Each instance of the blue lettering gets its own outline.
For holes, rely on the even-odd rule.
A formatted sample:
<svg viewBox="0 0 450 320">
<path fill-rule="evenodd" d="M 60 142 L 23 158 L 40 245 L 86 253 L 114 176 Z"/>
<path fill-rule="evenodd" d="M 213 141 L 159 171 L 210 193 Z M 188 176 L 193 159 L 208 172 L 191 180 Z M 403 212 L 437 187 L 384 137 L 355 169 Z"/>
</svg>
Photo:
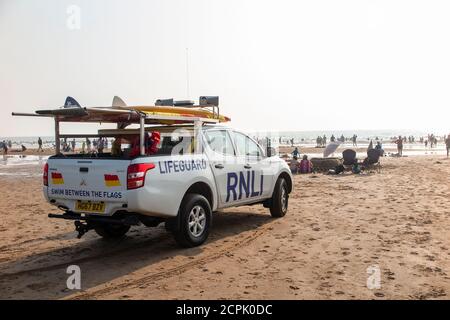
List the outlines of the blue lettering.
<svg viewBox="0 0 450 320">
<path fill-rule="evenodd" d="M 173 168 L 173 163 L 170 159 L 170 161 L 167 161 L 168 172 L 170 173 L 172 168 Z"/>
<path fill-rule="evenodd" d="M 255 172 L 253 169 L 252 173 L 252 177 L 251 190 L 252 190 L 251 193 L 251 197 L 255 197 L 259 195 L 259 192 L 255 191 Z"/>
<path fill-rule="evenodd" d="M 261 173 L 260 188 L 260 195 L 264 194 L 263 193 L 263 179 L 264 175 L 262 174 Z"/>
<path fill-rule="evenodd" d="M 160 171 L 161 174 L 165 174 L 167 172 L 163 170 L 160 160 L 158 163 Z"/>
<path fill-rule="evenodd" d="M 250 179 L 250 171 L 247 171 L 247 178 L 246 180 L 243 172 L 240 172 L 239 175 L 239 201 L 242 197 L 242 193 L 243 195 L 242 189 L 244 189 L 246 198 L 248 198 L 250 193 L 250 187 L 249 189 Z"/>
<path fill-rule="evenodd" d="M 230 198 L 231 193 L 233 193 L 233 201 L 236 201 L 237 196 L 236 191 L 238 180 L 237 174 L 233 172 L 231 172 L 227 174 L 227 195 L 226 202 L 228 202 Z M 231 182 L 232 180 L 233 178 L 233 182 Z"/>
</svg>

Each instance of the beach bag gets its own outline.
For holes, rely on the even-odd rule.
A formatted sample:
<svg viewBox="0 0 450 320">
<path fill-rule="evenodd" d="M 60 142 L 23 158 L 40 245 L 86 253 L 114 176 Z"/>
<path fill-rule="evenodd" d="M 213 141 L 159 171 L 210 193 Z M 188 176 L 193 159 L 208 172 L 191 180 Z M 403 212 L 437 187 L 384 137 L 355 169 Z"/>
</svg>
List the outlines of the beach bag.
<svg viewBox="0 0 450 320">
<path fill-rule="evenodd" d="M 345 169 L 343 165 L 341 164 L 337 166 L 336 165 L 334 172 L 336 173 L 334 174 L 339 174 L 344 172 Z"/>
</svg>

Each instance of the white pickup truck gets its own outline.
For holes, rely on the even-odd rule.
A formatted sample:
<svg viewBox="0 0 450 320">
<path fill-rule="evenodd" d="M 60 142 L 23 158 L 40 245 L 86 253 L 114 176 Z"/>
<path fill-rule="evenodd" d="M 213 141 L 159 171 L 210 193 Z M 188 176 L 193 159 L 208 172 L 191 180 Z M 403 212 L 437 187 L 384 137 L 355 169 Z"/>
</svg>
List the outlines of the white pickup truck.
<svg viewBox="0 0 450 320">
<path fill-rule="evenodd" d="M 268 157 L 260 145 L 243 133 L 219 125 L 206 125 L 201 128 L 201 152 L 193 152 L 191 147 L 194 136 L 194 126 L 168 126 L 151 129 L 161 133 L 161 139 L 156 153 L 150 156 L 138 156 L 134 158 L 114 157 L 109 154 L 71 155 L 56 155 L 49 158 L 44 170 L 44 183 L 43 190 L 46 200 L 66 212 L 61 215 L 52 214 L 48 216 L 76 220 L 75 224 L 80 236 L 90 229 L 94 229 L 100 236 L 108 238 L 121 237 L 129 230 L 131 225 L 142 223 L 147 226 L 156 226 L 163 222 L 179 244 L 188 247 L 200 245 L 207 239 L 212 222 L 214 212 L 223 208 L 254 204 L 262 204 L 269 209 L 272 217 L 281 217 L 286 214 L 288 207 L 288 197 L 292 189 L 292 178 L 289 168 L 283 160 L 276 156 Z"/>
<path fill-rule="evenodd" d="M 134 225 L 156 226 L 165 222 L 166 229 L 172 232 L 180 245 L 187 247 L 200 245 L 208 238 L 214 212 L 227 207 L 261 204 L 270 209 L 272 217 L 283 217 L 287 212 L 289 195 L 293 186 L 291 173 L 285 161 L 274 155 L 272 147 L 265 150 L 247 135 L 217 124 L 231 120 L 219 114 L 218 96 L 201 96 L 197 105 L 190 101 L 157 100 L 155 106 L 128 106 L 118 97 L 114 97 L 112 107 L 82 107 L 73 97 L 67 97 L 63 108 L 38 110 L 34 113 L 12 113 L 16 116 L 54 118 L 56 155 L 50 157 L 44 168 L 43 181 L 43 193 L 48 202 L 62 210 L 64 214 L 49 214 L 49 217 L 73 220 L 79 237 L 93 228 L 100 236 L 107 238 L 121 237 Z M 116 123 L 116 129 L 99 130 L 98 134 L 63 135 L 60 131 L 60 123 L 66 122 L 87 123 Z M 70 143 L 61 148 L 61 139 L 89 138 L 95 138 L 102 147 L 90 151 L 89 140 L 85 140 L 88 149 L 80 152 L 68 152 Z M 110 152 L 104 152 L 103 143 L 108 138 L 115 139 Z M 139 125 L 139 129 L 130 127 Z"/>
</svg>

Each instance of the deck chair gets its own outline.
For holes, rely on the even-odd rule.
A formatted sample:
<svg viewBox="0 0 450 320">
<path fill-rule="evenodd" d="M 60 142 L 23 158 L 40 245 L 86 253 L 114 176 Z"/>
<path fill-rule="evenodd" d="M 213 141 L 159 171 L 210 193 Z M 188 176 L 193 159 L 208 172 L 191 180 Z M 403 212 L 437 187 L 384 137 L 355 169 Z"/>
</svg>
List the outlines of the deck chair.
<svg viewBox="0 0 450 320">
<path fill-rule="evenodd" d="M 380 161 L 381 155 L 381 150 L 377 149 L 369 149 L 367 153 L 367 158 L 363 160 L 362 166 L 363 170 L 365 170 L 376 169 L 379 174 L 381 171 L 381 165 Z"/>
<path fill-rule="evenodd" d="M 343 160 L 343 165 L 346 170 L 351 169 L 357 159 L 356 158 L 356 151 L 355 151 L 351 149 L 347 149 L 342 152 Z"/>
</svg>

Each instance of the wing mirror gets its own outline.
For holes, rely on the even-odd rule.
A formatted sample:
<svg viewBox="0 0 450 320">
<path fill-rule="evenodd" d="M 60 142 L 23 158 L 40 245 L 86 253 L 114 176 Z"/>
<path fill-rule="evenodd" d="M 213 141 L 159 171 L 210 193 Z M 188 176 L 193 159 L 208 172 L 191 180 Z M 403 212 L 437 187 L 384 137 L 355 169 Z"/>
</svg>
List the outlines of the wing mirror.
<svg viewBox="0 0 450 320">
<path fill-rule="evenodd" d="M 277 152 L 275 148 L 273 147 L 267 147 L 267 157 L 271 157 L 277 155 Z"/>
</svg>

